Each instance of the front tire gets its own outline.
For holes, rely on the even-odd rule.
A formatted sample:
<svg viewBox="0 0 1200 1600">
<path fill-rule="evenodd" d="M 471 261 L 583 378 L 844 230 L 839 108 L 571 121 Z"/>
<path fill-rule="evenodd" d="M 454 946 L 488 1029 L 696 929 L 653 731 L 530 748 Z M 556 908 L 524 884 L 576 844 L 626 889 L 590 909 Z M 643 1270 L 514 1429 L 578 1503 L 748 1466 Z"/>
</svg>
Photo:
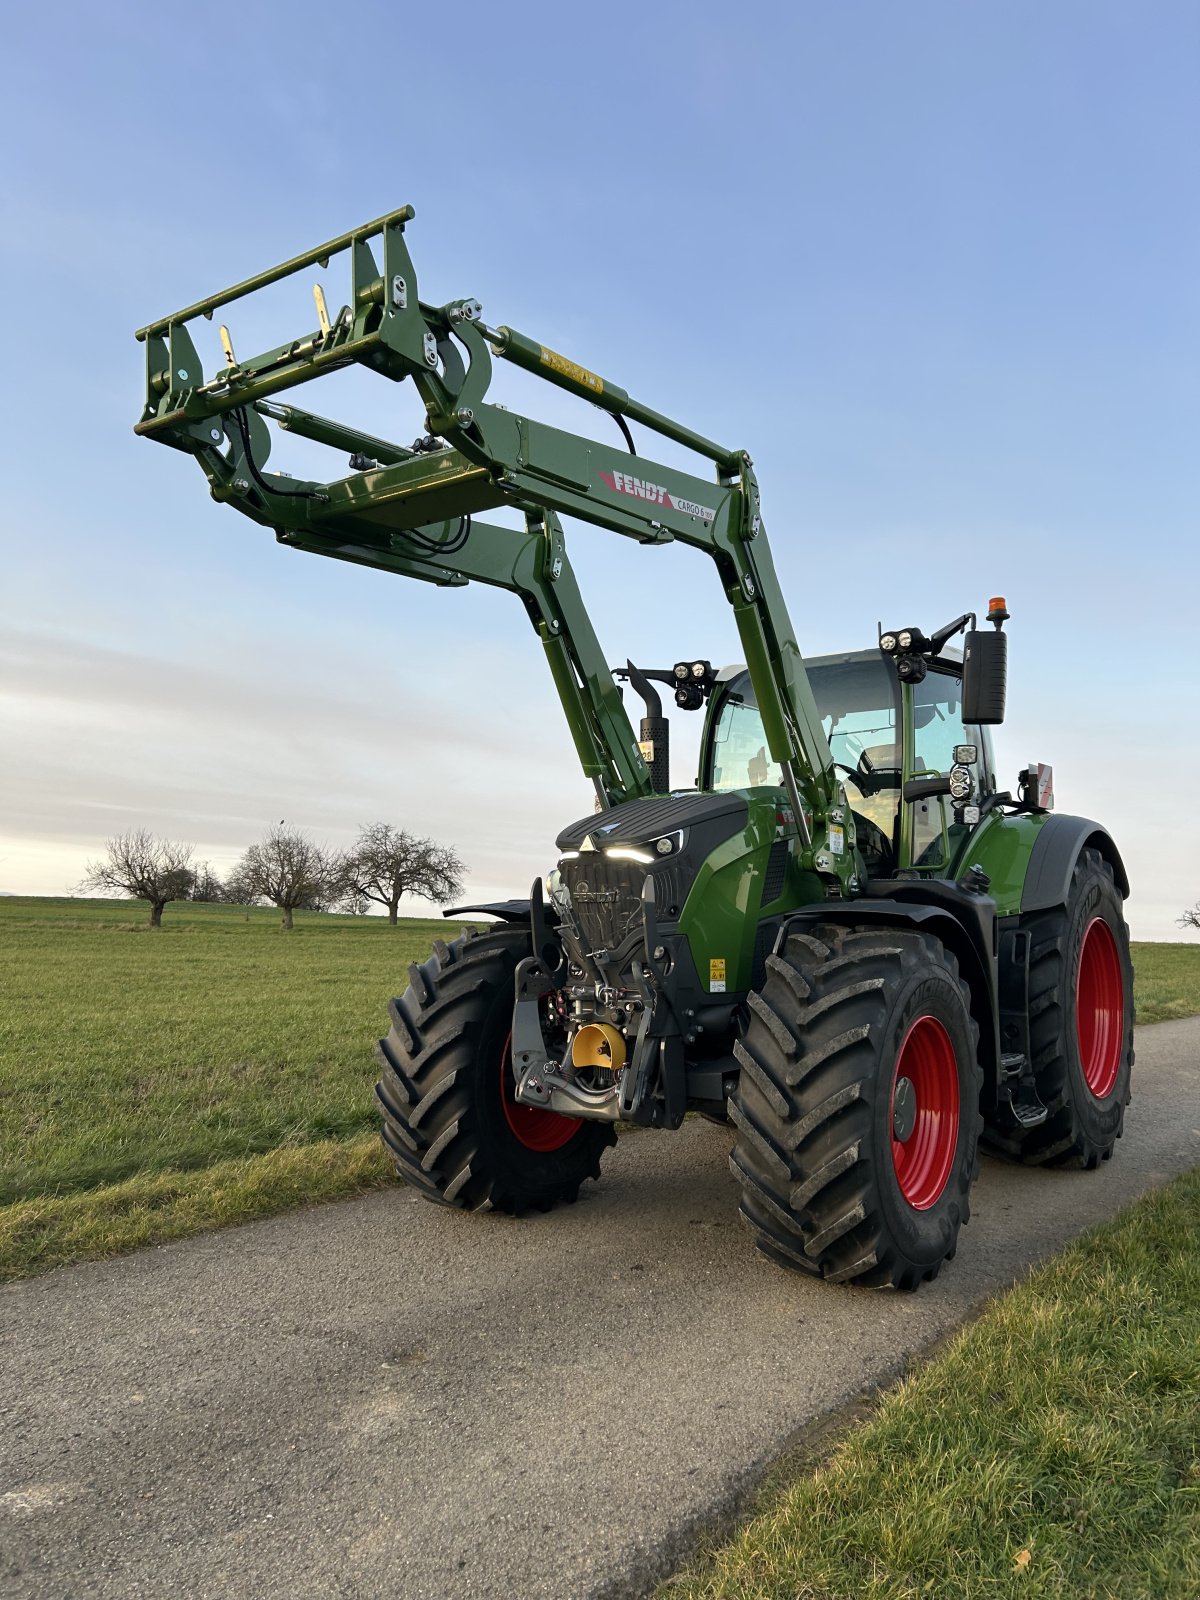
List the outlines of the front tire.
<svg viewBox="0 0 1200 1600">
<path fill-rule="evenodd" d="M 1110 864 L 1094 848 L 1086 848 L 1076 863 L 1066 904 L 1022 919 L 1031 936 L 1029 993 L 1030 1037 L 1035 1086 L 1049 1113 L 1045 1123 L 1026 1131 L 989 1131 L 988 1142 L 1003 1153 L 1029 1165 L 1075 1165 L 1091 1170 L 1110 1157 L 1123 1129 L 1124 1109 L 1129 1102 L 1133 1049 L 1133 972 L 1122 902 Z"/>
<path fill-rule="evenodd" d="M 762 1252 L 781 1264 L 833 1280 L 912 1289 L 935 1276 L 956 1248 L 959 1229 L 969 1216 L 969 1191 L 977 1166 L 981 1077 L 977 1059 L 978 1030 L 954 958 L 936 938 L 916 932 L 818 926 L 790 934 L 782 951 L 768 958 L 764 987 L 750 996 L 746 1035 L 734 1047 L 742 1073 L 729 1109 L 739 1132 L 730 1161 L 744 1193 L 740 1210 Z"/>
<path fill-rule="evenodd" d="M 511 1028 L 516 965 L 530 953 L 530 937 L 523 928 L 503 927 L 478 935 L 468 933 L 448 945 L 439 940 L 426 963 L 409 966 L 410 983 L 403 996 L 390 1002 L 391 1030 L 375 1049 L 383 1073 L 375 1091 L 383 1116 L 382 1137 L 401 1179 L 433 1201 L 463 1209 L 489 1208 L 514 1214 L 574 1201 L 585 1178 L 598 1178 L 601 1153 L 616 1140 L 611 1127 L 517 1104 L 511 1064 Z"/>
</svg>

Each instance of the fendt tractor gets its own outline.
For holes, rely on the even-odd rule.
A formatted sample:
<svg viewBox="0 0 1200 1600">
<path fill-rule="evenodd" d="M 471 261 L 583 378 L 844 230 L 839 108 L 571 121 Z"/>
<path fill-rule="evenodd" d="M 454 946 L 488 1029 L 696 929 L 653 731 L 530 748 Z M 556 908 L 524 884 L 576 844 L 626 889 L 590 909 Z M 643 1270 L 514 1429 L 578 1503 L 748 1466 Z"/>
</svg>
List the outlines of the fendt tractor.
<svg viewBox="0 0 1200 1600">
<path fill-rule="evenodd" d="M 751 460 L 652 409 L 603 377 L 507 326 L 489 326 L 476 299 L 423 302 L 406 240 L 407 206 L 145 327 L 146 401 L 136 431 L 196 457 L 212 494 L 292 547 L 446 587 L 479 581 L 517 594 L 544 650 L 596 808 L 558 834 L 556 865 L 525 899 L 454 908 L 457 918 L 492 918 L 413 965 L 378 1050 L 383 1137 L 402 1179 L 442 1205 L 517 1213 L 574 1200 L 623 1123 L 676 1130 L 690 1111 L 731 1124 L 740 1209 L 759 1248 L 777 1263 L 835 1281 L 914 1288 L 954 1255 L 983 1138 L 1018 1162 L 1095 1167 L 1112 1154 L 1130 1094 L 1133 1013 L 1124 864 L 1109 833 L 1095 822 L 1053 813 L 1050 769 L 1030 764 L 1011 793 L 999 787 L 988 730 L 1005 716 L 1006 602 L 935 627 L 887 626 L 871 647 L 803 661 L 776 575 Z M 705 654 L 667 666 L 608 666 L 578 591 L 560 518 L 575 517 L 651 547 L 680 542 L 709 554 L 738 631 L 745 664 L 715 668 Z M 348 256 L 349 300 L 333 315 L 316 284 L 316 328 L 247 360 L 221 325 L 222 365 L 206 377 L 188 324 L 337 254 Z M 424 406 L 423 432 L 408 448 L 283 402 L 281 393 L 352 364 L 414 386 Z M 574 435 L 488 401 L 494 358 L 510 362 L 612 415 L 614 443 Z M 274 428 L 347 454 L 349 472 L 323 482 L 267 471 Z M 671 790 L 664 694 L 703 717 L 696 788 Z M 703 476 L 637 454 L 634 424 L 711 463 Z M 625 693 L 644 703 L 637 736 L 625 708 Z M 504 507 L 511 525 L 479 520 Z"/>
</svg>

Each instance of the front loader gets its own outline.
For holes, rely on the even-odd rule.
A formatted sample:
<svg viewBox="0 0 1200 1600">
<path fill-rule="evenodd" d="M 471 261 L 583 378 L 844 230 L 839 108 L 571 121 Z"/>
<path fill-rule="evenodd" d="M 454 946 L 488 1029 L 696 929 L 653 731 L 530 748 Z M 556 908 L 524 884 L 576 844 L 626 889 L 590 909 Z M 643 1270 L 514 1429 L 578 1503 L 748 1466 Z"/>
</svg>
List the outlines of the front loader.
<svg viewBox="0 0 1200 1600">
<path fill-rule="evenodd" d="M 1013 794 L 999 789 L 988 731 L 1005 716 L 1005 600 L 926 632 L 912 624 L 881 631 L 873 647 L 804 662 L 774 568 L 751 459 L 646 406 L 603 377 L 507 326 L 489 326 L 477 300 L 422 301 L 406 240 L 407 206 L 144 328 L 147 396 L 136 431 L 195 456 L 215 498 L 272 531 L 281 544 L 448 587 L 478 581 L 515 592 L 543 647 L 596 808 L 558 834 L 556 865 L 526 898 L 455 911 L 494 919 L 413 965 L 379 1050 L 383 1136 L 401 1178 L 440 1204 L 517 1213 L 574 1200 L 623 1122 L 674 1130 L 690 1110 L 730 1124 L 741 1211 L 760 1249 L 780 1264 L 835 1281 L 915 1287 L 955 1254 L 982 1138 L 1017 1161 L 1095 1166 L 1112 1153 L 1129 1097 L 1133 1018 L 1124 864 L 1103 826 L 1054 813 L 1049 768 L 1029 766 Z M 715 668 L 709 659 L 610 667 L 600 650 L 568 558 L 561 519 L 577 518 L 650 547 L 680 541 L 710 555 L 739 634 L 744 663 Z M 244 359 L 222 324 L 223 364 L 205 374 L 190 329 L 235 301 L 333 257 L 346 258 L 348 299 L 332 316 L 318 286 L 315 329 Z M 405 447 L 277 398 L 313 378 L 354 365 L 417 390 L 424 432 Z M 614 440 L 585 439 L 489 401 L 494 361 L 507 361 L 612 414 Z M 344 453 L 349 470 L 326 482 L 267 471 L 275 428 Z M 670 790 L 664 694 L 702 718 L 697 788 Z M 688 450 L 701 465 L 688 472 L 638 454 L 631 423 Z M 645 707 L 635 735 L 621 685 Z M 517 525 L 482 520 L 506 509 Z"/>
</svg>

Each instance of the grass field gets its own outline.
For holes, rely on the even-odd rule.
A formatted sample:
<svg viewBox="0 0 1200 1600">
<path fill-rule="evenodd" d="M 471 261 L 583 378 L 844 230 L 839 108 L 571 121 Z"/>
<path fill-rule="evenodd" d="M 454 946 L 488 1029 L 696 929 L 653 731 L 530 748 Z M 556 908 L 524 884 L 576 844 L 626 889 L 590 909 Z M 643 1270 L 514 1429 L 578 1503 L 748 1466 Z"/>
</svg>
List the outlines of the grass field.
<svg viewBox="0 0 1200 1600">
<path fill-rule="evenodd" d="M 104 1254 L 389 1181 L 375 1133 L 372 1042 L 384 1025 L 386 1000 L 405 986 L 408 962 L 425 958 L 434 937 L 452 937 L 445 922 L 409 921 L 392 930 L 384 919 L 298 914 L 294 931 L 283 933 L 274 910 L 170 904 L 160 932 L 147 929 L 145 909 L 134 902 L 1 898 L 0 946 L 5 1002 L 0 1009 L 0 1278 L 17 1276 L 81 1257 Z M 1138 945 L 1134 951 L 1142 1020 L 1200 1012 L 1200 946 Z"/>
<path fill-rule="evenodd" d="M 435 937 L 453 937 L 445 922 L 408 921 L 392 930 L 384 920 L 297 913 L 295 930 L 284 934 L 275 911 L 185 904 L 169 905 L 161 931 L 147 929 L 145 908 L 131 902 L 0 898 L 0 949 L 6 1002 L 0 1010 L 0 1277 L 8 1277 L 359 1189 L 389 1179 L 372 1116 L 373 1042 L 386 1023 L 386 1001 L 405 986 L 408 962 L 425 958 Z"/>
<path fill-rule="evenodd" d="M 1135 967 L 1135 998 L 1138 1023 L 1145 1024 L 1200 1014 L 1200 944 L 1133 943 L 1132 956 Z"/>
<path fill-rule="evenodd" d="M 1197 1600 L 1200 1582 L 1200 1170 L 1147 1197 L 1112 1223 L 1097 1229 L 995 1302 L 942 1353 L 881 1399 L 866 1422 L 851 1431 L 816 1472 L 782 1464 L 743 1530 L 660 1590 L 658 1600 L 986 1600 L 1006 1596 L 1061 1600 Z"/>
</svg>

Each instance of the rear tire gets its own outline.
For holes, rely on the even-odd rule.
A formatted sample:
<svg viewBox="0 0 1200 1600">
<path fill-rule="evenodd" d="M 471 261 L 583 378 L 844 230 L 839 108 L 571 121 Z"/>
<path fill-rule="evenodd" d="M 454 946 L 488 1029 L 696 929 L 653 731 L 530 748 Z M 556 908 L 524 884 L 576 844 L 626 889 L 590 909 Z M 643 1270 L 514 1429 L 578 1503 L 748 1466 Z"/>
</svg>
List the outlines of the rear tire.
<svg viewBox="0 0 1200 1600">
<path fill-rule="evenodd" d="M 530 937 L 524 929 L 504 927 L 479 935 L 466 934 L 449 945 L 439 941 L 427 962 L 409 967 L 410 983 L 404 995 L 390 1003 L 391 1030 L 375 1049 L 383 1073 L 375 1091 L 383 1116 L 382 1136 L 400 1178 L 433 1201 L 463 1209 L 489 1208 L 514 1214 L 574 1201 L 585 1178 L 598 1178 L 601 1153 L 616 1140 L 612 1127 L 518 1105 L 511 1067 L 510 1048 L 515 966 L 530 952 Z"/>
<path fill-rule="evenodd" d="M 750 1021 L 734 1052 L 742 1070 L 729 1110 L 739 1132 L 730 1161 L 744 1193 L 740 1210 L 762 1252 L 785 1266 L 840 1281 L 911 1288 L 933 1277 L 954 1253 L 960 1228 L 969 1217 L 969 1189 L 977 1168 L 981 1074 L 977 1059 L 978 1030 L 954 958 L 936 938 L 916 932 L 817 926 L 790 934 L 782 951 L 767 958 L 764 986 L 749 997 Z"/>
<path fill-rule="evenodd" d="M 1129 1103 L 1133 1047 L 1133 972 L 1122 902 L 1111 867 L 1096 849 L 1086 848 L 1076 863 L 1066 905 L 1024 917 L 1021 926 L 1030 930 L 1030 1037 L 1035 1086 L 1050 1115 L 1042 1125 L 1027 1131 L 989 1130 L 986 1142 L 1004 1154 L 1030 1165 L 1076 1165 L 1091 1170 L 1110 1157 L 1122 1132 L 1125 1106 Z"/>
</svg>

